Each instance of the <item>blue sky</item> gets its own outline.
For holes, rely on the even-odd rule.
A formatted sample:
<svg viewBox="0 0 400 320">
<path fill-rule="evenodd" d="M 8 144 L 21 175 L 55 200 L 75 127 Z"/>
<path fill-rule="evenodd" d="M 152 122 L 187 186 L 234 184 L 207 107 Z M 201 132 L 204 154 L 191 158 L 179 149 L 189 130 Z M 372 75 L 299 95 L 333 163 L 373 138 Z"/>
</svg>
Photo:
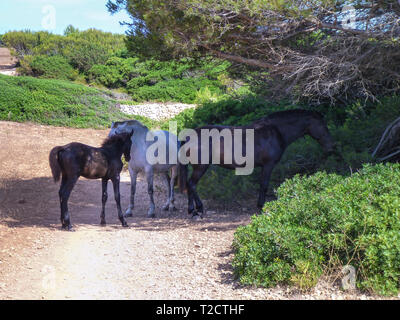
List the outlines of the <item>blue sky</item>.
<svg viewBox="0 0 400 320">
<path fill-rule="evenodd" d="M 0 35 L 11 30 L 20 30 L 29 29 L 33 31 L 46 30 L 58 34 L 62 34 L 66 27 L 71 24 L 81 30 L 93 28 L 115 33 L 124 33 L 128 26 L 120 26 L 119 21 L 130 21 L 129 17 L 126 12 L 120 12 L 114 15 L 110 15 L 105 6 L 108 0 L 0 0 Z"/>
</svg>

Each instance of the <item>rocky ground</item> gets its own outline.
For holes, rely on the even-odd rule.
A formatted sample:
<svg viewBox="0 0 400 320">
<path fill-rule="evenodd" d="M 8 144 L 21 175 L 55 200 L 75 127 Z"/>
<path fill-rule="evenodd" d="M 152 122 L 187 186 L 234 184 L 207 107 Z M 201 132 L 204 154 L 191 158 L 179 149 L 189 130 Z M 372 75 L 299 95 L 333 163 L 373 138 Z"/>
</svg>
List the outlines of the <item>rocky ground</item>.
<svg viewBox="0 0 400 320">
<path fill-rule="evenodd" d="M 176 103 L 170 102 L 168 103 L 144 103 L 136 105 L 128 105 L 120 104 L 119 106 L 122 112 L 133 115 L 139 115 L 144 116 L 157 121 L 169 119 L 173 117 L 186 109 L 191 108 L 195 108 L 197 105 L 190 104 Z"/>
</svg>

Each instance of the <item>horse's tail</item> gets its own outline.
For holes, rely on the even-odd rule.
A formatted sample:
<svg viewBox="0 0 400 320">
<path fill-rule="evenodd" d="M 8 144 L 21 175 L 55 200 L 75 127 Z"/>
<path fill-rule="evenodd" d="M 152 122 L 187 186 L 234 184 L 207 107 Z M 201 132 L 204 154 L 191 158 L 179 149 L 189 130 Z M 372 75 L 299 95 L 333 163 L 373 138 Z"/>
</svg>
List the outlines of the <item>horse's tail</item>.
<svg viewBox="0 0 400 320">
<path fill-rule="evenodd" d="M 55 182 L 60 181 L 61 167 L 59 163 L 59 152 L 64 149 L 63 148 L 62 146 L 56 146 L 50 151 L 49 158 L 49 163 L 54 181 Z"/>
<path fill-rule="evenodd" d="M 186 165 L 179 163 L 178 166 L 178 183 L 179 191 L 182 193 L 186 190 L 187 186 L 188 169 L 188 165 L 186 163 Z"/>
</svg>

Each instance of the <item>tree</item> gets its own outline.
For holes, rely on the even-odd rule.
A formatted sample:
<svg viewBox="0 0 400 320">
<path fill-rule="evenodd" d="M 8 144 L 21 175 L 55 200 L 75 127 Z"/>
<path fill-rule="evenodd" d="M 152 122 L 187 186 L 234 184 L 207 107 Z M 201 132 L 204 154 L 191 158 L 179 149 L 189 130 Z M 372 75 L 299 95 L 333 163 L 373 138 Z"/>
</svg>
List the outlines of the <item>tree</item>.
<svg viewBox="0 0 400 320">
<path fill-rule="evenodd" d="M 269 83 L 270 91 L 276 95 L 282 94 L 316 103 L 327 102 L 346 102 L 359 99 L 375 99 L 382 95 L 398 92 L 400 81 L 400 50 L 399 46 L 400 24 L 400 3 L 396 0 L 349 0 L 345 1 L 325 0 L 214 0 L 166 0 L 161 2 L 154 0 L 109 0 L 107 7 L 111 13 L 126 9 L 133 19 L 130 34 L 131 39 L 140 36 L 150 41 L 153 36 L 159 42 L 158 47 L 167 48 L 176 55 L 211 54 L 243 66 L 268 71 L 268 77 L 263 79 Z"/>
<path fill-rule="evenodd" d="M 73 25 L 68 25 L 64 31 L 64 36 L 67 36 L 73 34 L 79 33 L 79 29 L 74 27 Z"/>
</svg>

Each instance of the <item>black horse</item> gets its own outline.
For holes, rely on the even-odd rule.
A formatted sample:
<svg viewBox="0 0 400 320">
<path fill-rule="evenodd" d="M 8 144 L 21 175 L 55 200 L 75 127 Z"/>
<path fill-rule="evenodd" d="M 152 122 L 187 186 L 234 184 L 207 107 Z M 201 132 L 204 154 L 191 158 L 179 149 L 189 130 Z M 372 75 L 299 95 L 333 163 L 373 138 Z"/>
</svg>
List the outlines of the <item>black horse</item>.
<svg viewBox="0 0 400 320">
<path fill-rule="evenodd" d="M 322 115 L 317 112 L 297 109 L 277 112 L 254 122 L 247 126 L 220 126 L 212 125 L 200 127 L 195 129 L 199 138 L 196 151 L 200 160 L 201 156 L 201 129 L 216 129 L 220 132 L 224 129 L 229 129 L 232 133 L 234 129 L 254 129 L 254 167 L 262 167 L 262 175 L 260 184 L 260 188 L 257 206 L 261 209 L 264 204 L 272 170 L 280 160 L 286 148 L 293 142 L 304 135 L 308 135 L 317 140 L 326 154 L 331 154 L 335 153 L 339 156 L 334 143 Z M 182 172 L 180 185 L 185 185 L 188 192 L 188 213 L 201 216 L 203 212 L 203 205 L 196 191 L 196 186 L 199 181 L 208 168 L 210 164 L 201 164 L 191 164 L 193 168 L 192 175 L 187 182 L 187 166 L 181 164 L 179 168 Z M 220 144 L 219 155 L 217 155 L 221 160 L 219 166 L 230 169 L 241 167 L 233 161 L 231 164 L 224 164 L 223 160 L 224 156 L 224 139 L 221 137 Z M 242 150 L 246 150 L 246 142 L 245 135 L 243 132 Z M 209 154 L 209 163 L 212 161 L 212 151 Z M 211 145 L 211 139 L 210 141 L 209 150 L 216 150 Z M 196 212 L 194 209 L 194 200 L 196 204 Z"/>
<path fill-rule="evenodd" d="M 62 177 L 59 193 L 61 212 L 61 221 L 63 229 L 71 230 L 70 216 L 68 210 L 68 199 L 73 188 L 80 176 L 90 179 L 102 178 L 102 201 L 101 224 L 105 226 L 105 205 L 108 197 L 107 190 L 107 183 L 110 178 L 113 184 L 115 200 L 117 205 L 119 219 L 124 227 L 128 226 L 121 211 L 119 186 L 120 182 L 120 175 L 123 165 L 121 158 L 123 153 L 126 160 L 130 161 L 130 152 L 132 131 L 130 134 L 126 133 L 115 135 L 104 140 L 101 147 L 97 148 L 75 142 L 62 146 L 57 146 L 52 149 L 49 156 L 49 161 L 53 177 L 55 182 L 59 181 L 61 173 Z"/>
</svg>

